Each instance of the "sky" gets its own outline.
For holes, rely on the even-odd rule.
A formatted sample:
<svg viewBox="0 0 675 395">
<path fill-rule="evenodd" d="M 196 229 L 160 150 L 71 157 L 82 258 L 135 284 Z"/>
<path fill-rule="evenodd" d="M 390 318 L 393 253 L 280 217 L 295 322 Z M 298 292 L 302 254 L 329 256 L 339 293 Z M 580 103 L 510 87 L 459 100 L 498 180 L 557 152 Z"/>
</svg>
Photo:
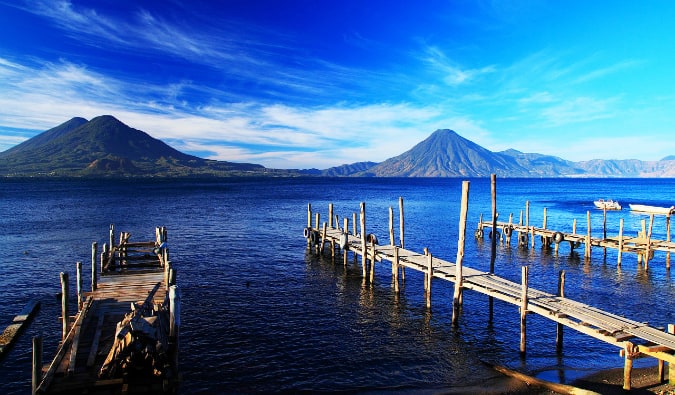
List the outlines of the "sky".
<svg viewBox="0 0 675 395">
<path fill-rule="evenodd" d="M 108 114 L 186 153 L 212 159 L 260 164 L 273 168 L 325 168 L 364 161 L 379 162 L 405 152 L 439 129 L 450 129 L 493 152 L 509 149 L 557 156 L 567 160 L 618 159 L 658 160 L 675 152 L 675 1 L 422 0 L 418 1 L 376 0 L 220 0 L 69 1 L 57 0 L 0 0 L 0 152 L 75 117 L 91 118 Z"/>
</svg>

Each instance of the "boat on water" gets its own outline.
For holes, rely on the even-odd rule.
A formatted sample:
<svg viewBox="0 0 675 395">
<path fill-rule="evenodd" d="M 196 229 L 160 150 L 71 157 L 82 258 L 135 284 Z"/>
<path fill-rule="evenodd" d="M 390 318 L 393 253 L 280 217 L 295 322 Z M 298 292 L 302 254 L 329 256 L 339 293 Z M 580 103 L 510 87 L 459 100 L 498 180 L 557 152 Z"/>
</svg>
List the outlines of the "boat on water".
<svg viewBox="0 0 675 395">
<path fill-rule="evenodd" d="M 654 206 L 637 204 L 628 204 L 631 211 L 656 214 L 669 215 L 675 213 L 675 206 L 667 207 Z"/>
<path fill-rule="evenodd" d="M 595 206 L 599 209 L 610 210 L 621 210 L 622 208 L 618 201 L 615 201 L 611 199 L 599 199 L 593 202 Z"/>
</svg>

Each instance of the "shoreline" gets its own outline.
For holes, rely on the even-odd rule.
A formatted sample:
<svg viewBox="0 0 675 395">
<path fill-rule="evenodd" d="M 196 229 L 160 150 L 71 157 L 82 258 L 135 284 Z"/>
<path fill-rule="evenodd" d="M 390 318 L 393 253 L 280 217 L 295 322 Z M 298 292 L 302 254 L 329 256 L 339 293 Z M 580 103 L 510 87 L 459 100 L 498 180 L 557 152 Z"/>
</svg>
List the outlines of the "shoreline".
<svg viewBox="0 0 675 395">
<path fill-rule="evenodd" d="M 675 395 L 675 386 L 668 384 L 668 364 L 664 367 L 665 373 L 665 379 L 663 383 L 659 381 L 657 365 L 653 366 L 637 368 L 632 368 L 631 383 L 631 390 L 627 391 L 623 390 L 623 368 L 613 368 L 597 372 L 575 380 L 570 383 L 572 386 L 608 395 L 619 394 L 644 394 Z"/>
</svg>

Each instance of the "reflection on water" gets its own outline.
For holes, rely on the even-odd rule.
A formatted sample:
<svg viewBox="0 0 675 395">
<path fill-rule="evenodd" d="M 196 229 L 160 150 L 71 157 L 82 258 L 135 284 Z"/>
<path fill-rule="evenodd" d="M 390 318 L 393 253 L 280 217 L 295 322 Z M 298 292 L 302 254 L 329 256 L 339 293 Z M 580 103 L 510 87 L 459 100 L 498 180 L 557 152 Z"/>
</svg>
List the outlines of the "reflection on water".
<svg viewBox="0 0 675 395">
<path fill-rule="evenodd" d="M 155 225 L 168 226 L 171 252 L 182 294 L 181 365 L 184 381 L 181 393 L 227 393 L 315 391 L 469 393 L 482 386 L 504 389 L 505 381 L 482 361 L 536 374 L 550 380 L 568 381 L 598 368 L 623 366 L 617 349 L 567 329 L 562 355 L 555 352 L 555 323 L 534 315 L 528 317 L 528 352 L 524 359 L 519 356 L 519 308 L 496 300 L 492 320 L 487 310 L 487 297 L 466 291 L 458 328 L 451 326 L 453 283 L 434 280 L 431 311 L 425 305 L 422 274 L 409 269 L 396 294 L 389 264 L 376 263 L 374 283 L 363 280 L 360 262 L 350 257 L 345 267 L 341 255 L 318 257 L 307 252 L 301 230 L 306 226 L 308 202 L 326 218 L 328 203 L 333 203 L 339 218 L 350 218 L 365 201 L 368 231 L 387 241 L 390 205 L 398 218 L 398 196 L 405 197 L 406 248 L 421 252 L 426 246 L 435 257 L 455 261 L 462 179 L 236 179 L 229 180 L 57 181 L 11 180 L 0 183 L 0 287 L 5 304 L 0 305 L 0 325 L 6 325 L 30 298 L 40 299 L 43 307 L 28 331 L 0 364 L 0 393 L 26 393 L 30 386 L 30 336 L 39 332 L 45 334 L 45 358 L 51 357 L 59 341 L 58 273 L 74 270 L 75 261 L 89 262 L 91 242 L 105 243 L 110 222 L 136 240 L 152 239 Z M 557 255 L 552 249 L 542 249 L 538 241 L 534 249 L 497 244 L 496 274 L 520 283 L 520 266 L 529 265 L 531 287 L 555 294 L 560 270 L 566 271 L 566 296 L 658 327 L 675 322 L 674 312 L 665 302 L 675 296 L 665 254 L 657 251 L 646 272 L 634 254 L 625 253 L 619 268 L 616 251 L 595 248 L 590 261 L 563 242 Z M 547 228 L 570 232 L 576 218 L 579 233 L 585 232 L 587 211 L 591 211 L 593 230 L 602 225 L 602 214 L 592 209 L 592 200 L 609 195 L 622 202 L 666 202 L 672 195 L 674 180 L 498 180 L 498 207 L 504 219 L 513 211 L 515 220 L 530 200 L 530 224 L 543 224 L 543 209 L 547 207 Z M 480 270 L 489 271 L 490 243 L 470 237 L 481 213 L 491 213 L 489 178 L 472 180 L 464 265 Z M 619 219 L 624 217 L 626 233 L 639 231 L 643 217 L 625 211 L 607 214 L 607 234 L 618 234 Z M 653 223 L 654 238 L 665 238 L 665 225 L 662 217 Z"/>
</svg>

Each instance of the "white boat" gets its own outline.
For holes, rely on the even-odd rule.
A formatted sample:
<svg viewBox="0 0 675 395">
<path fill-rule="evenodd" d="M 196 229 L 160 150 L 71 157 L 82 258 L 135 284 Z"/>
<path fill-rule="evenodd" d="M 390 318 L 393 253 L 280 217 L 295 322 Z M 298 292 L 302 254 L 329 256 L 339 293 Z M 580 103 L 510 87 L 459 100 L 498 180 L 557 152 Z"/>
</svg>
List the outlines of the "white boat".
<svg viewBox="0 0 675 395">
<path fill-rule="evenodd" d="M 656 214 L 669 215 L 675 213 L 675 206 L 667 207 L 652 206 L 648 205 L 633 204 L 629 204 L 630 210 L 633 211 L 639 212 Z"/>
<path fill-rule="evenodd" d="M 611 199 L 600 199 L 593 202 L 595 206 L 599 209 L 610 210 L 621 210 L 622 208 L 618 201 L 615 201 Z"/>
</svg>

